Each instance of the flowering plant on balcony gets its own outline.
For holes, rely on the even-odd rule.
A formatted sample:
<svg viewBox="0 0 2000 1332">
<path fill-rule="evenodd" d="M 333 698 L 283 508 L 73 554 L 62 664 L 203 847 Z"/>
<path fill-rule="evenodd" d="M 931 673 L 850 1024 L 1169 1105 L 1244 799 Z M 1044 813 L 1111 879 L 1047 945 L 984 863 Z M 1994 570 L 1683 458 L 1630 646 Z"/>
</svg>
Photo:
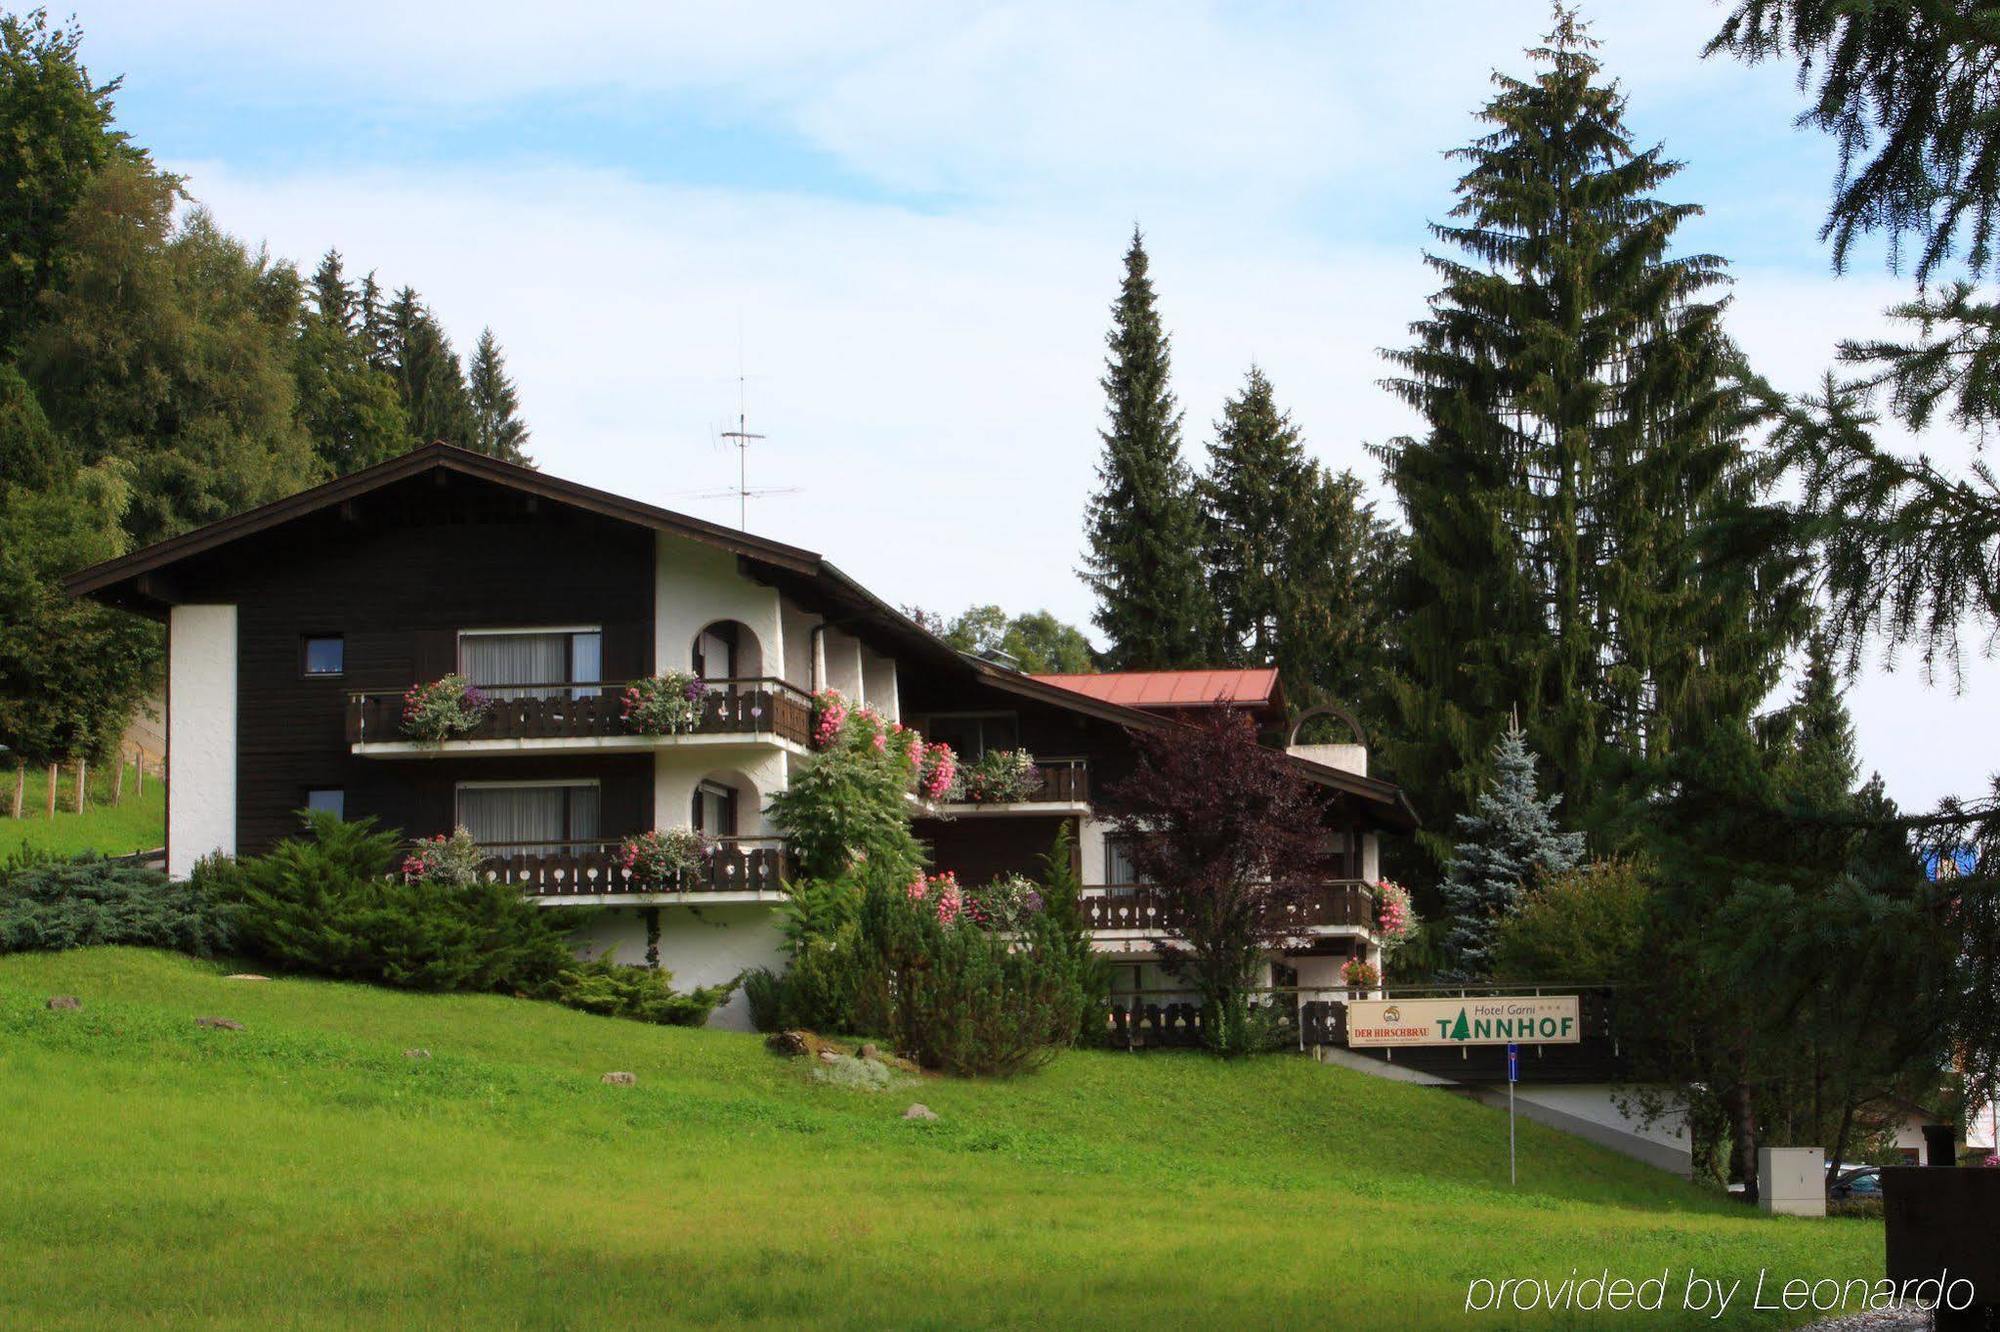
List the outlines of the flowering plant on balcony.
<svg viewBox="0 0 2000 1332">
<path fill-rule="evenodd" d="M 712 854 L 713 847 L 702 833 L 689 827 L 653 831 L 625 838 L 620 844 L 619 861 L 639 885 L 691 887 L 688 881 L 701 873 Z"/>
<path fill-rule="evenodd" d="M 845 726 L 850 706 L 845 696 L 835 689 L 825 689 L 814 694 L 812 700 L 813 715 L 812 744 L 813 749 L 827 749 L 840 737 Z"/>
<path fill-rule="evenodd" d="M 706 686 L 700 678 L 688 672 L 670 671 L 632 683 L 624 692 L 622 717 L 628 728 L 639 734 L 652 735 L 674 734 L 691 731 L 699 719 L 701 706 L 706 694 Z"/>
<path fill-rule="evenodd" d="M 1372 988 L 1380 983 L 1380 972 L 1374 965 L 1360 958 L 1349 958 L 1341 967 L 1341 978 L 1347 986 L 1357 988 Z"/>
<path fill-rule="evenodd" d="M 433 744 L 465 735 L 475 729 L 493 705 L 492 699 L 462 676 L 453 672 L 426 684 L 413 685 L 404 695 L 402 718 L 403 732 L 412 739 Z"/>
<path fill-rule="evenodd" d="M 964 916 L 978 925 L 1004 933 L 1016 933 L 1025 928 L 1030 920 L 1041 913 L 1044 904 L 1038 885 L 1024 875 L 1014 874 L 1000 877 L 979 888 L 963 893 Z"/>
<path fill-rule="evenodd" d="M 949 799 L 974 803 L 1011 803 L 1030 799 L 1040 788 L 1042 778 L 1032 754 L 1024 750 L 995 750 L 986 752 L 979 760 L 959 766 L 956 780 L 950 793 Z"/>
<path fill-rule="evenodd" d="M 1398 883 L 1384 879 L 1375 886 L 1376 925 L 1384 950 L 1392 949 L 1406 943 L 1414 932 L 1416 921 L 1409 892 Z"/>
<path fill-rule="evenodd" d="M 906 894 L 911 902 L 930 904 L 941 924 L 952 925 L 960 919 L 964 906 L 964 896 L 952 871 L 946 871 L 940 874 L 926 876 L 919 872 L 907 887 Z"/>
<path fill-rule="evenodd" d="M 478 881 L 484 856 L 466 827 L 458 826 L 448 835 L 440 835 L 416 841 L 402 863 L 401 872 L 405 880 L 453 888 L 467 888 Z"/>
<path fill-rule="evenodd" d="M 918 793 L 927 800 L 937 800 L 946 796 L 952 789 L 959 770 L 956 753 L 945 742 L 931 742 L 924 746 L 922 760 L 916 775 Z"/>
</svg>

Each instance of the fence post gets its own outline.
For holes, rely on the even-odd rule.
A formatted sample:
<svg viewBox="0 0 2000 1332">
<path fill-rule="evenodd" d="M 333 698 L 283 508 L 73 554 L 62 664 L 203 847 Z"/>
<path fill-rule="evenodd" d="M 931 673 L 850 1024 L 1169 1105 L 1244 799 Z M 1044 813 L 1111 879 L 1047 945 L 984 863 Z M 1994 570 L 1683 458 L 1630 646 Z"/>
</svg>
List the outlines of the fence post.
<svg viewBox="0 0 2000 1332">
<path fill-rule="evenodd" d="M 57 804 L 57 794 L 60 781 L 60 769 L 58 763 L 51 763 L 49 767 L 47 797 L 47 814 L 52 821 L 55 817 Z"/>
<path fill-rule="evenodd" d="M 87 771 L 87 760 L 79 755 L 76 770 L 76 813 L 81 814 L 85 812 L 87 799 L 86 775 Z"/>
<path fill-rule="evenodd" d="M 25 796 L 25 780 L 26 764 L 24 759 L 17 761 L 16 781 L 13 792 L 11 816 L 18 821 L 23 815 Z"/>
<path fill-rule="evenodd" d="M 114 807 L 122 802 L 123 772 L 125 765 L 125 753 L 121 744 L 117 757 L 114 769 L 114 781 L 111 802 Z"/>
</svg>

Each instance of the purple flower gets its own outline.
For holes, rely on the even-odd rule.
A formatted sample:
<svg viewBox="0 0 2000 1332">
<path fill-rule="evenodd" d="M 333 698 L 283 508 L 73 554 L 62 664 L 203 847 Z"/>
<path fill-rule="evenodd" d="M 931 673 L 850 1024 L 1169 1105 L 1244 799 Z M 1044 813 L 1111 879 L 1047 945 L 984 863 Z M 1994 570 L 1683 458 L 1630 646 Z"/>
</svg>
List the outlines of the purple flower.
<svg viewBox="0 0 2000 1332">
<path fill-rule="evenodd" d="M 1043 902 L 1040 893 L 1032 888 L 1022 894 L 1020 901 L 1021 906 L 1027 913 L 1039 913 L 1043 908 Z"/>
<path fill-rule="evenodd" d="M 689 681 L 684 687 L 685 696 L 689 702 L 700 702 L 706 691 L 706 683 L 698 678 Z"/>
</svg>

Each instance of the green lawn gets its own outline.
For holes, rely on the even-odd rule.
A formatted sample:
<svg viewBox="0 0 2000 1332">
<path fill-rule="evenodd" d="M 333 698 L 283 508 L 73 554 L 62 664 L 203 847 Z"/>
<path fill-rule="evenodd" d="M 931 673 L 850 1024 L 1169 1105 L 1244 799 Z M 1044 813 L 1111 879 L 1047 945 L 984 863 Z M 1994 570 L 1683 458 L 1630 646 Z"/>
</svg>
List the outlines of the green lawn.
<svg viewBox="0 0 2000 1332">
<path fill-rule="evenodd" d="M 179 1325 L 600 1327 L 628 1324 L 910 1326 L 1509 1326 L 1534 1319 L 1462 1313 L 1469 1277 L 1672 1274 L 1671 1310 L 1692 1267 L 1703 1276 L 1879 1276 L 1882 1236 L 1876 1222 L 1774 1220 L 1529 1123 L 1521 1125 L 1521 1188 L 1506 1186 L 1505 1117 L 1449 1096 L 1278 1056 L 1230 1066 L 1191 1056 L 1077 1053 L 1010 1083 L 937 1080 L 878 1094 L 825 1085 L 744 1034 L 658 1029 L 500 997 L 428 997 L 305 980 L 227 981 L 216 966 L 140 950 L 0 957 L 0 1327 Z M 913 1099 L 940 1112 L 934 1124 L 899 1118 Z M 198 1014 L 241 1020 L 242 1032 L 197 1027 Z M 78 994 L 82 1011 L 48 1011 L 47 995 Z M 611 1069 L 635 1071 L 637 1087 L 600 1085 Z"/>
<path fill-rule="evenodd" d="M 126 766 L 123 799 L 113 806 L 111 771 L 91 771 L 87 777 L 90 799 L 82 816 L 65 807 L 74 794 L 74 771 L 66 768 L 57 793 L 64 805 L 51 820 L 47 813 L 47 769 L 29 769 L 26 780 L 27 792 L 21 820 L 10 818 L 16 773 L 11 767 L 0 773 L 0 858 L 24 845 L 65 855 L 74 855 L 88 851 L 114 856 L 163 847 L 165 836 L 165 782 L 149 776 L 143 795 L 134 795 L 133 770 Z"/>
</svg>

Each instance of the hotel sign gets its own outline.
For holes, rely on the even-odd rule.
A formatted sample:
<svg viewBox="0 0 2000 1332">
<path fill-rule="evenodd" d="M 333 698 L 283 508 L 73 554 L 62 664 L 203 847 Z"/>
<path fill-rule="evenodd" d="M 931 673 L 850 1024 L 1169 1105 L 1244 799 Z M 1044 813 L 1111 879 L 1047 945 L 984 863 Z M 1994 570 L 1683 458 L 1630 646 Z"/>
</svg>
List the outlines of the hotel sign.
<svg viewBox="0 0 2000 1332">
<path fill-rule="evenodd" d="M 1349 1047 L 1444 1046 L 1579 1043 L 1579 999 L 1574 996 L 1486 996 L 1462 998 L 1373 1001 L 1351 1001 L 1346 1004 L 1347 1039 Z"/>
</svg>

